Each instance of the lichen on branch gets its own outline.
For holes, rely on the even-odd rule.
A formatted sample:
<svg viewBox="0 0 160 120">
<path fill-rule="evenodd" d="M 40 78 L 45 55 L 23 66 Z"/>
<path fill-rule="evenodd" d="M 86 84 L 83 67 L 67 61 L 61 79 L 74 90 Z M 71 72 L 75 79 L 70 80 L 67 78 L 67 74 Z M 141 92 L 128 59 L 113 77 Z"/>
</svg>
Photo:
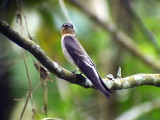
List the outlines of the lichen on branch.
<svg viewBox="0 0 160 120">
<path fill-rule="evenodd" d="M 110 80 L 111 81 L 106 82 L 106 85 L 111 89 L 118 90 L 122 89 L 126 89 L 138 86 L 147 85 L 155 86 L 159 87 L 160 85 L 160 74 L 136 74 L 134 75 L 122 78 L 118 78 Z M 109 79 L 107 78 L 103 80 Z"/>
<path fill-rule="evenodd" d="M 52 73 L 58 77 L 67 81 L 71 83 L 76 84 L 83 87 L 88 88 L 95 88 L 95 86 L 86 78 L 83 75 L 70 72 L 71 71 L 67 70 L 59 65 L 55 62 L 50 59 L 41 48 L 41 47 L 32 41 L 24 38 L 20 35 L 14 30 L 4 21 L 3 22 L 0 18 L 0 32 L 10 40 L 22 48 L 26 50 L 32 54 L 40 63 Z M 114 90 L 126 89 L 138 86 L 145 85 L 160 86 L 160 74 L 137 74 L 135 75 L 130 76 L 123 78 L 115 78 L 111 79 L 107 78 L 103 78 L 104 81 L 107 87 Z"/>
</svg>

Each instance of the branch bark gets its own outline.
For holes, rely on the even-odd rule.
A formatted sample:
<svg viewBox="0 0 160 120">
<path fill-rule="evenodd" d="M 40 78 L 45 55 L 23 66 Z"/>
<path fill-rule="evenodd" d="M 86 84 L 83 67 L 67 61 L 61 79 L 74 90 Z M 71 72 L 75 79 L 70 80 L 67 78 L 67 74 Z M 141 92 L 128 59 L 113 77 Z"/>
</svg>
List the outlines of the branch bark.
<svg viewBox="0 0 160 120">
<path fill-rule="evenodd" d="M 75 84 L 79 85 L 86 88 L 95 88 L 95 86 L 86 78 L 82 75 L 74 73 L 73 73 L 58 65 L 59 64 L 55 62 L 50 59 L 44 52 L 40 47 L 40 46 L 33 42 L 33 41 L 24 38 L 11 28 L 10 27 L 4 20 L 3 22 L 0 18 L 0 32 L 10 40 L 22 48 L 26 50 L 32 54 L 40 63 L 52 73 L 56 75 L 56 76 L 69 82 Z M 160 86 L 160 74 L 136 74 L 138 75 L 134 75 L 123 78 L 108 78 L 108 77 L 103 79 L 105 83 L 108 88 L 116 90 L 132 88 L 133 87 L 144 85 Z"/>
<path fill-rule="evenodd" d="M 3 22 L 0 18 L 0 33 L 1 33 L 5 36 L 10 40 L 22 48 L 26 50 L 32 54 L 38 61 L 52 73 L 54 74 L 58 77 L 66 80 L 72 83 L 80 85 L 87 88 L 88 87 L 90 87 L 90 83 L 88 86 L 88 80 L 86 80 L 86 78 L 81 75 L 77 74 L 75 74 L 65 69 L 58 65 L 59 64 L 55 62 L 50 59 L 40 47 L 40 46 L 33 42 L 33 41 L 24 38 L 11 28 L 10 27 L 4 20 Z"/>
</svg>

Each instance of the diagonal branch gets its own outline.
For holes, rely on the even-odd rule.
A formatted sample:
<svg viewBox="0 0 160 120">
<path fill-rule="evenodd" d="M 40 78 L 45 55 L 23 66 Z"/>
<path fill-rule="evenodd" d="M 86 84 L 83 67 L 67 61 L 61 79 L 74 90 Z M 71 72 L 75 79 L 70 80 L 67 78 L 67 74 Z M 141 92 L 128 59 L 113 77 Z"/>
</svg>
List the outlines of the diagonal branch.
<svg viewBox="0 0 160 120">
<path fill-rule="evenodd" d="M 141 52 L 139 48 L 133 41 L 133 40 L 124 33 L 121 31 L 119 31 L 115 24 L 110 22 L 104 22 L 102 21 L 96 16 L 86 7 L 81 2 L 77 0 L 69 0 L 71 4 L 72 4 L 77 7 L 86 14 L 97 24 L 102 28 L 110 33 L 111 33 L 111 35 L 115 36 L 116 39 L 112 39 L 114 40 L 121 45 L 126 49 L 133 54 L 138 58 L 143 61 L 143 62 L 149 66 L 154 70 L 158 72 L 160 72 L 160 65 L 154 61 L 153 61 L 147 57 Z"/>
<path fill-rule="evenodd" d="M 121 1 L 124 6 L 124 7 L 129 14 L 128 14 L 130 18 L 130 20 L 131 20 L 136 23 L 136 24 L 141 31 L 143 35 L 144 33 L 144 37 L 146 37 L 146 41 L 147 40 L 152 44 L 156 51 L 157 49 L 157 52 L 160 52 L 160 47 L 158 43 L 158 41 L 151 31 L 150 31 L 147 27 L 143 22 L 142 20 L 136 12 L 131 3 L 131 1 L 121 0 L 123 1 Z"/>
<path fill-rule="evenodd" d="M 72 83 L 74 83 L 80 85 L 84 87 L 90 87 L 88 86 L 87 85 L 86 78 L 81 75 L 75 74 L 63 68 L 49 58 L 40 47 L 40 46 L 33 42 L 33 41 L 24 38 L 11 28 L 10 27 L 8 24 L 0 19 L 0 32 L 13 42 L 20 46 L 22 48 L 26 50 L 32 54 L 36 59 L 52 73 L 56 75 L 58 77 L 66 80 Z"/>
<path fill-rule="evenodd" d="M 5 22 L 0 19 L 0 33 L 1 33 L 13 42 L 29 52 L 45 67 L 52 73 L 56 75 L 56 76 L 69 82 L 75 84 L 79 85 L 86 88 L 95 88 L 95 86 L 87 79 L 83 76 L 82 75 L 73 73 L 65 69 L 60 66 L 55 62 L 51 60 L 37 44 L 32 41 L 28 39 L 26 39 L 21 36 L 15 31 Z M 138 86 L 145 85 L 160 86 L 160 74 L 136 74 L 138 75 L 134 75 L 123 78 L 105 78 L 103 79 L 106 85 L 107 86 L 111 89 L 118 90 L 122 89 L 126 89 Z"/>
</svg>

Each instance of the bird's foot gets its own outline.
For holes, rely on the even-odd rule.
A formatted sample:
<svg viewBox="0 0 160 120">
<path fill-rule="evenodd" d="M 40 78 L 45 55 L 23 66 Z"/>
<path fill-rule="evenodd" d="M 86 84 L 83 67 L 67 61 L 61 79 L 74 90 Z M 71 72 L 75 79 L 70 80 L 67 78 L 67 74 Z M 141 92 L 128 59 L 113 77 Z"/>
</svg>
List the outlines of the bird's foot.
<svg viewBox="0 0 160 120">
<path fill-rule="evenodd" d="M 77 70 L 75 70 L 71 72 L 75 74 L 75 73 L 79 70 L 75 69 Z"/>
<path fill-rule="evenodd" d="M 82 75 L 82 72 L 80 72 L 79 75 Z"/>
<path fill-rule="evenodd" d="M 73 71 L 70 71 L 75 74 L 77 73 L 75 72 L 79 71 L 77 69 Z M 76 74 L 82 75 L 82 72 L 78 73 Z"/>
<path fill-rule="evenodd" d="M 107 76 L 106 74 L 106 78 L 108 78 L 110 80 L 114 80 L 114 78 L 112 74 L 108 74 Z"/>
</svg>

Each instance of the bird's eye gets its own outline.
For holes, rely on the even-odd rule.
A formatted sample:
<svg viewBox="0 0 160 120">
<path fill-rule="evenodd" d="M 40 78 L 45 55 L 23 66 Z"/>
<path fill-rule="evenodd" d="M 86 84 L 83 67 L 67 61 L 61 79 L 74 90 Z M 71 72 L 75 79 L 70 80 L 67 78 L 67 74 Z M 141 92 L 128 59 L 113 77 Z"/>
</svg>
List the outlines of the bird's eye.
<svg viewBox="0 0 160 120">
<path fill-rule="evenodd" d="M 73 28 L 73 25 L 70 25 L 71 28 Z"/>
<path fill-rule="evenodd" d="M 61 26 L 64 27 L 68 27 L 73 28 L 73 25 L 69 23 L 65 23 Z"/>
<path fill-rule="evenodd" d="M 62 26 L 63 27 L 67 27 L 67 24 L 64 23 Z"/>
<path fill-rule="evenodd" d="M 64 27 L 68 27 L 70 26 L 66 23 L 65 23 L 61 26 Z"/>
</svg>

